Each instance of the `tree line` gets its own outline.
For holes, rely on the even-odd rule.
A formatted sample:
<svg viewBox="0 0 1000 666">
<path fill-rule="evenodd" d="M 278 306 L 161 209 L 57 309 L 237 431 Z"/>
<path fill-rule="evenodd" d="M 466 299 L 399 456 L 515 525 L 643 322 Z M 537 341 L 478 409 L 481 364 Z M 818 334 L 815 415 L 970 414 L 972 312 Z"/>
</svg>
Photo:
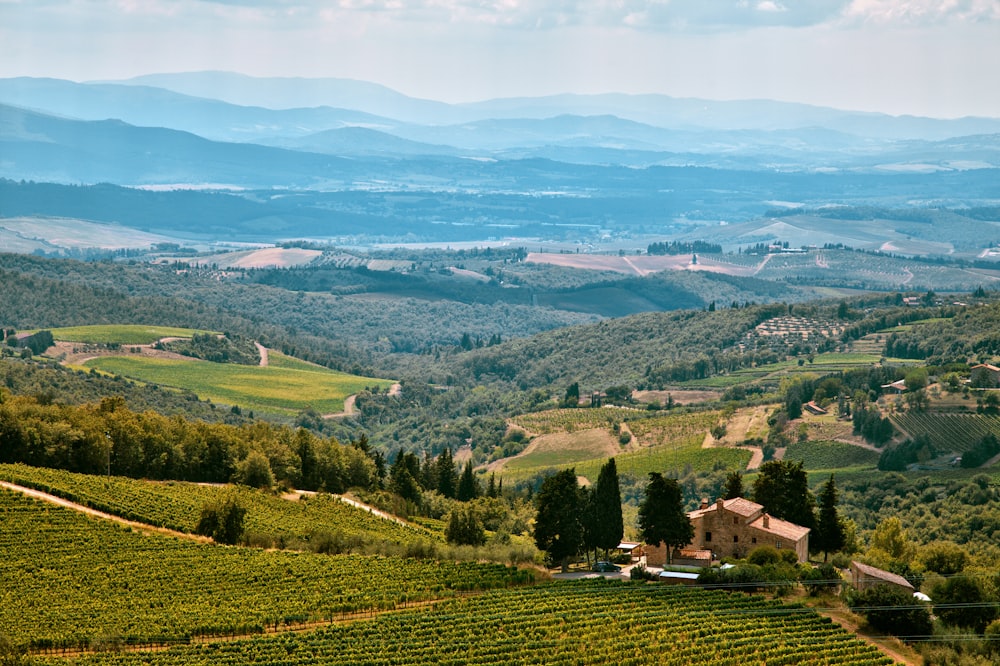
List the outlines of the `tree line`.
<svg viewBox="0 0 1000 666">
<path fill-rule="evenodd" d="M 304 489 L 341 493 L 351 487 L 374 489 L 381 483 L 374 455 L 360 441 L 344 446 L 334 439 L 320 437 L 308 431 L 259 421 L 237 425 L 188 420 L 179 415 L 168 417 L 151 411 L 137 412 L 130 410 L 121 396 L 104 397 L 100 402 L 75 406 L 43 402 L 34 397 L 14 396 L 0 389 L 0 462 L 25 464 L 90 474 L 112 474 L 126 477 L 269 486 L 277 482 Z"/>
</svg>

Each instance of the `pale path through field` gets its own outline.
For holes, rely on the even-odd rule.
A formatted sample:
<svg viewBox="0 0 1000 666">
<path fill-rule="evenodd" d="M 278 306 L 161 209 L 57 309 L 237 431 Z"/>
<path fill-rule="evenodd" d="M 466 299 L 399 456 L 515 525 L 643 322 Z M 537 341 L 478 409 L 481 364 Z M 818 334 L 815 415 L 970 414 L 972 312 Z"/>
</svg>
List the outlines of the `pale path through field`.
<svg viewBox="0 0 1000 666">
<path fill-rule="evenodd" d="M 102 519 L 112 521 L 146 532 L 153 532 L 165 535 L 206 543 L 210 542 L 211 538 L 153 526 L 96 510 L 51 494 L 0 480 L 0 487 L 43 501 Z"/>
</svg>

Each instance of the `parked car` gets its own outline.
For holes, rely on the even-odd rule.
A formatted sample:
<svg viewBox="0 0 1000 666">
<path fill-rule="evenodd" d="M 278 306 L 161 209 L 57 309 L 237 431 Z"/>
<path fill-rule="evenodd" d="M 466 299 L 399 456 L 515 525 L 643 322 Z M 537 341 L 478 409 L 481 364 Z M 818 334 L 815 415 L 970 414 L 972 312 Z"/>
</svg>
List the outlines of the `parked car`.
<svg viewBox="0 0 1000 666">
<path fill-rule="evenodd" d="M 606 561 L 598 561 L 593 565 L 592 570 L 596 572 L 621 572 L 621 567 L 610 562 Z"/>
</svg>

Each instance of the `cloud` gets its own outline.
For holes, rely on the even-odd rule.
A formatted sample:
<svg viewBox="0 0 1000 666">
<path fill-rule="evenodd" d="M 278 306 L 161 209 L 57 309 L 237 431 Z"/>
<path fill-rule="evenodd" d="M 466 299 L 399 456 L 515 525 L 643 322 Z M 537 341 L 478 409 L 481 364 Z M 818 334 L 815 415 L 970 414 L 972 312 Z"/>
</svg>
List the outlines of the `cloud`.
<svg viewBox="0 0 1000 666">
<path fill-rule="evenodd" d="M 865 23 L 883 25 L 933 25 L 945 22 L 976 23 L 1000 21 L 1000 0 L 852 0 L 844 11 L 844 18 Z"/>
</svg>

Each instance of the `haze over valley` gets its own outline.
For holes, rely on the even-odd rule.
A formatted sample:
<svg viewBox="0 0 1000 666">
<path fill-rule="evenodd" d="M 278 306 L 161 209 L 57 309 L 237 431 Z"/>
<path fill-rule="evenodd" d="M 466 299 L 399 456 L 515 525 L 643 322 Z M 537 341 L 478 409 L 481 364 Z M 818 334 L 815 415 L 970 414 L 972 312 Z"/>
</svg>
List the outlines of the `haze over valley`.
<svg viewBox="0 0 1000 666">
<path fill-rule="evenodd" d="M 1000 645 L 1000 43 L 997 2 L 916 0 L 545 2 L 348 2 L 224 0 L 50 1 L 0 0 L 0 666 L 187 666 L 191 664 L 692 664 L 995 665 Z"/>
</svg>

